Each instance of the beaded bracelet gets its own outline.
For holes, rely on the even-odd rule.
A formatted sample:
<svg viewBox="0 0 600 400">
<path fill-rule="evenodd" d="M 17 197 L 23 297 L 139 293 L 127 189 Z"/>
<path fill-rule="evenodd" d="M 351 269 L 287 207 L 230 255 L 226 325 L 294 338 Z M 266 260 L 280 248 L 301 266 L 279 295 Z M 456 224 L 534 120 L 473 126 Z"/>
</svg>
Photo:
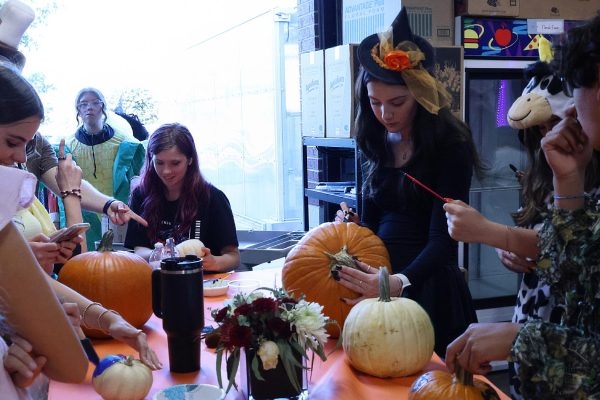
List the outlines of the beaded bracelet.
<svg viewBox="0 0 600 400">
<path fill-rule="evenodd" d="M 589 195 L 586 193 L 582 193 L 584 194 L 574 195 L 567 195 L 563 196 L 559 195 L 554 195 L 554 199 L 557 200 L 572 200 L 585 198 Z"/>
<path fill-rule="evenodd" d="M 71 195 L 72 195 L 80 199 L 80 201 L 82 197 L 81 194 L 81 189 L 76 188 L 69 191 L 61 191 L 60 194 L 61 198 L 64 199 L 68 196 Z"/>
<path fill-rule="evenodd" d="M 86 314 L 91 307 L 95 305 L 102 307 L 102 306 L 100 303 L 96 302 L 91 302 L 93 303 L 88 304 L 84 309 L 81 316 L 82 323 L 84 327 L 89 328 L 85 321 Z"/>
</svg>

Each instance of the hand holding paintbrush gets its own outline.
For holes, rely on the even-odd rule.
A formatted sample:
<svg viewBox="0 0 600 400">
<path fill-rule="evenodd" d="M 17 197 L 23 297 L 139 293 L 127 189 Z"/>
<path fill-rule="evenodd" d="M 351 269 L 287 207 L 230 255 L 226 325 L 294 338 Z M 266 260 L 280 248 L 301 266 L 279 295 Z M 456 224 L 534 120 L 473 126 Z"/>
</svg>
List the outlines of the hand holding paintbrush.
<svg viewBox="0 0 600 400">
<path fill-rule="evenodd" d="M 350 222 L 359 223 L 360 220 L 359 217 L 353 209 L 353 208 L 348 206 L 347 202 L 340 202 L 340 210 L 336 211 L 335 221 L 344 222 Z"/>
</svg>

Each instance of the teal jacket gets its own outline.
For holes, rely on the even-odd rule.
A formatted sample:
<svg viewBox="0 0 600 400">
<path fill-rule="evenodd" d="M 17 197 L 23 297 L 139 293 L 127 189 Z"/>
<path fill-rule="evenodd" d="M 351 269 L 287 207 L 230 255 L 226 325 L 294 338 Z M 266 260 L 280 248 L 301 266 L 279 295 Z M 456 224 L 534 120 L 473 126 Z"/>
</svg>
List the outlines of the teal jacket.
<svg viewBox="0 0 600 400">
<path fill-rule="evenodd" d="M 145 156 L 145 149 L 143 144 L 139 142 L 124 141 L 119 146 L 113 166 L 113 193 L 104 193 L 127 204 L 129 200 L 131 179 L 139 174 L 143 165 Z M 86 234 L 86 240 L 88 245 L 88 249 L 95 250 L 95 242 L 100 240 L 102 235 L 102 216 L 97 213 L 83 210 L 83 221 L 90 223 L 90 228 Z M 61 226 L 64 226 L 65 217 L 63 205 L 59 198 L 59 206 L 61 222 Z M 55 151 L 58 152 L 58 145 L 55 145 Z M 70 153 L 70 149 L 66 148 L 65 151 Z"/>
</svg>

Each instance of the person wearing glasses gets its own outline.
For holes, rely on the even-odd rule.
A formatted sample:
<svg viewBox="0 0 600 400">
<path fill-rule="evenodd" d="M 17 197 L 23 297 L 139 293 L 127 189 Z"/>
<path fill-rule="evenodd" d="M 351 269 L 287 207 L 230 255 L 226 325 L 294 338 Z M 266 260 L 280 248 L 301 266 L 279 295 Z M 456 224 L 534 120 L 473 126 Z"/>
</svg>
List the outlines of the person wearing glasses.
<svg viewBox="0 0 600 400">
<path fill-rule="evenodd" d="M 76 116 L 79 126 L 74 135 L 67 140 L 67 145 L 77 163 L 82 169 L 84 178 L 99 191 L 123 202 L 127 202 L 129 197 L 131 179 L 139 174 L 144 161 L 145 150 L 142 144 L 132 136 L 110 123 L 108 117 L 106 100 L 103 95 L 98 89 L 91 87 L 80 89 L 75 102 Z M 84 221 L 90 223 L 91 227 L 87 234 L 88 247 L 93 249 L 96 241 L 100 240 L 102 233 L 107 228 L 108 220 L 97 214 L 84 212 Z M 126 225 L 118 227 L 111 227 L 115 232 L 115 241 L 124 242 Z"/>
<path fill-rule="evenodd" d="M 27 292 L 10 302 L 12 288 L 14 293 L 26 290 L 27 280 L 20 280 L 18 271 L 41 272 L 37 254 L 25 240 L 25 236 L 20 232 L 15 216 L 23 207 L 28 208 L 32 202 L 36 184 L 34 174 L 13 167 L 16 163 L 26 163 L 26 147 L 38 130 L 45 115 L 42 102 L 34 88 L 23 77 L 13 64 L 0 61 L 0 167 L 2 171 L 0 179 L 5 185 L 2 195 L 0 211 L 0 225 L 5 226 L 10 222 L 11 232 L 4 231 L 0 239 L 0 270 L 0 283 L 4 285 L 0 290 L 0 315 L 15 317 L 28 302 L 22 299 L 30 297 Z M 137 350 L 142 361 L 152 369 L 158 369 L 162 366 L 155 352 L 148 346 L 146 334 L 125 321 L 121 316 L 86 298 L 52 278 L 47 273 L 42 276 L 49 285 L 57 298 L 65 303 L 76 303 L 77 307 L 73 310 L 77 323 L 89 324 L 89 328 L 100 329 Z M 61 163 L 57 178 L 60 182 L 78 186 L 81 174 L 76 171 L 65 171 L 65 169 L 76 169 L 67 155 Z M 45 320 L 29 312 L 13 327 L 16 331 L 3 333 L 19 333 L 25 326 L 22 321 Z M 9 349 L 10 336 L 3 335 L 0 339 L 0 354 L 5 366 L 9 357 L 4 353 Z M 8 399 L 19 398 L 6 393 L 7 386 L 4 381 L 0 383 L 0 399 Z M 46 329 L 39 331 L 39 337 L 51 335 L 55 328 L 45 325 Z M 42 389 L 47 383 L 42 377 L 33 384 L 36 389 Z M 12 348 L 11 353 L 27 359 L 27 353 L 13 353 L 18 349 Z M 8 378 L 14 378 L 16 372 L 14 362 Z M 77 196 L 69 194 L 69 198 L 77 205 Z M 27 181 L 26 190 L 19 190 L 23 183 Z M 37 367 L 30 364 L 24 370 Z M 61 339 L 56 337 L 56 342 L 60 346 Z M 36 395 L 35 399 L 44 398 Z"/>
<path fill-rule="evenodd" d="M 555 48 L 555 63 L 563 77 L 565 92 L 573 97 L 574 107 L 569 108 L 564 118 L 541 139 L 541 147 L 552 174 L 553 201 L 536 239 L 536 251 L 529 256 L 536 260 L 536 275 L 547 284 L 561 314 L 558 322 L 529 320 L 521 324 L 505 323 L 473 324 L 462 335 L 449 345 L 446 354 L 446 365 L 453 372 L 458 364 L 465 370 L 479 374 L 490 372 L 490 361 L 507 359 L 519 363 L 518 376 L 521 382 L 521 393 L 524 399 L 591 399 L 600 397 L 600 248 L 599 230 L 600 220 L 600 190 L 585 191 L 586 171 L 593 159 L 594 151 L 600 149 L 600 14 L 582 25 L 571 29 Z M 461 204 L 445 204 L 446 210 L 457 208 Z M 516 246 L 521 240 L 514 240 Z"/>
<path fill-rule="evenodd" d="M 0 8 L 0 19 L 2 23 L 0 30 L 0 63 L 14 66 L 17 70 L 22 71 L 26 62 L 26 58 L 18 48 L 24 34 L 35 18 L 35 13 L 29 5 L 19 0 L 7 0 Z M 18 163 L 19 168 L 24 169 L 31 173 L 58 197 L 62 197 L 60 185 L 57 181 L 58 167 L 58 158 L 54 147 L 40 132 L 36 132 L 32 139 L 26 145 L 26 161 Z M 127 199 L 119 200 L 100 192 L 86 180 L 82 178 L 80 187 L 72 187 L 68 190 L 79 189 L 81 196 L 81 208 L 94 212 L 106 214 L 112 223 L 116 225 L 124 225 L 132 218 L 144 226 L 147 222 L 130 210 L 127 204 Z M 67 214 L 67 223 L 71 223 Z"/>
</svg>

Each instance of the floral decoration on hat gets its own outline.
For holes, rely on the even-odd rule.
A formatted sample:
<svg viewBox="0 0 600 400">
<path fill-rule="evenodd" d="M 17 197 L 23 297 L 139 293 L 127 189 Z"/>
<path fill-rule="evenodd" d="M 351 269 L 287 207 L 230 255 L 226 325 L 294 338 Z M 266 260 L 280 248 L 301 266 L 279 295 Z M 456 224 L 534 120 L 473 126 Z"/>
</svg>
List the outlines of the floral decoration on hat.
<svg viewBox="0 0 600 400">
<path fill-rule="evenodd" d="M 412 33 L 410 27 L 406 8 L 402 7 L 400 12 L 391 25 L 386 31 L 368 36 L 359 45 L 357 55 L 362 67 L 368 74 L 370 79 L 375 79 L 385 83 L 392 84 L 406 85 L 419 104 L 432 114 L 437 114 L 440 108 L 450 105 L 450 96 L 440 83 L 433 76 L 428 69 L 432 67 L 434 62 L 434 50 L 431 44 L 423 38 Z"/>
</svg>

